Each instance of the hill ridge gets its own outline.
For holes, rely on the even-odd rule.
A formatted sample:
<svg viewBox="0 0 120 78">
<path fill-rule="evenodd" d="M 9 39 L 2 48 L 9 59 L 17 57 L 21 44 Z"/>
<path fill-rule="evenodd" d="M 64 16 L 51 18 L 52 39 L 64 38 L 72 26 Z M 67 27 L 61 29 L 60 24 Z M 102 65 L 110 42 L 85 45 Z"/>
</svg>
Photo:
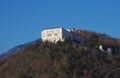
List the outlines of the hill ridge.
<svg viewBox="0 0 120 78">
<path fill-rule="evenodd" d="M 105 35 L 100 35 L 96 33 L 92 33 L 85 31 L 81 31 L 80 33 L 86 38 L 86 42 L 81 44 L 81 43 L 72 42 L 69 38 L 65 39 L 65 41 L 64 42 L 58 41 L 57 43 L 47 42 L 49 41 L 43 42 L 41 40 L 37 40 L 34 44 L 30 44 L 26 46 L 23 50 L 16 53 L 17 54 L 12 55 L 6 59 L 0 62 L 0 78 L 44 78 L 119 78 L 120 76 L 120 45 L 119 41 L 116 41 L 120 39 L 117 39 L 111 38 Z M 107 53 L 100 51 L 99 47 L 97 47 L 101 44 L 117 46 L 118 48 L 119 49 L 115 49 L 113 53 Z M 80 31 L 76 32 L 77 33 Z"/>
</svg>

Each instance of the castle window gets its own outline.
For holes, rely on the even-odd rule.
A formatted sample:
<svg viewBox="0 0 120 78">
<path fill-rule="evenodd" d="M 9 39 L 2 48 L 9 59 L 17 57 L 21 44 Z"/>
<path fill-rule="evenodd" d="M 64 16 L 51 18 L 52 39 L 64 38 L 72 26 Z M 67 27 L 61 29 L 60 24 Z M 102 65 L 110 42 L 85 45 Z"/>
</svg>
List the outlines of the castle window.
<svg viewBox="0 0 120 78">
<path fill-rule="evenodd" d="M 58 33 L 54 33 L 54 36 L 58 36 L 60 34 Z"/>
<path fill-rule="evenodd" d="M 54 32 L 54 36 L 57 36 L 59 34 L 55 33 Z"/>
<path fill-rule="evenodd" d="M 46 35 L 49 37 L 53 35 L 51 34 Z"/>
</svg>

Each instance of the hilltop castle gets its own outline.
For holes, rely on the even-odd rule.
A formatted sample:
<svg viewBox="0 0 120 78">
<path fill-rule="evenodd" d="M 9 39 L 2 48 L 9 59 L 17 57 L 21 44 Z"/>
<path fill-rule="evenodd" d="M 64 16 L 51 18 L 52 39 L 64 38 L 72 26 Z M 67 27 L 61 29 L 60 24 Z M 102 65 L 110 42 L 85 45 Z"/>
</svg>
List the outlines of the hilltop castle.
<svg viewBox="0 0 120 78">
<path fill-rule="evenodd" d="M 55 28 L 50 28 L 44 29 L 41 33 L 41 35 L 42 41 L 46 41 L 55 42 L 56 43 L 58 41 L 64 41 L 66 37 L 67 38 L 70 37 L 72 41 L 76 41 L 81 43 L 85 41 L 85 39 L 79 34 L 75 34 L 74 31 L 75 33 L 75 29 L 66 29 L 59 27 L 53 27 Z"/>
</svg>

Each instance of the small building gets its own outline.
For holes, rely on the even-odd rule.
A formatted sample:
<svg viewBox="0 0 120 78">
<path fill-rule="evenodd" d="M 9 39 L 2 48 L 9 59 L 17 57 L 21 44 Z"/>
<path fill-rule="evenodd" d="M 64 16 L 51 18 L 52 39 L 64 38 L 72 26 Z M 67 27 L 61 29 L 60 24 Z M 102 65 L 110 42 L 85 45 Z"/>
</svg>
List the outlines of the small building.
<svg viewBox="0 0 120 78">
<path fill-rule="evenodd" d="M 66 29 L 59 27 L 56 27 L 52 28 L 44 29 L 41 33 L 41 35 L 42 41 L 46 41 L 55 42 L 56 43 L 58 41 L 64 41 L 66 37 L 67 38 L 70 37 L 72 41 L 84 42 L 82 41 L 86 40 L 79 34 L 74 34 L 75 29 Z"/>
<path fill-rule="evenodd" d="M 103 46 L 104 45 L 99 45 L 99 49 L 100 51 L 104 51 Z"/>
<path fill-rule="evenodd" d="M 107 45 L 99 45 L 99 50 L 103 52 L 107 52 L 112 53 L 112 47 Z"/>
</svg>

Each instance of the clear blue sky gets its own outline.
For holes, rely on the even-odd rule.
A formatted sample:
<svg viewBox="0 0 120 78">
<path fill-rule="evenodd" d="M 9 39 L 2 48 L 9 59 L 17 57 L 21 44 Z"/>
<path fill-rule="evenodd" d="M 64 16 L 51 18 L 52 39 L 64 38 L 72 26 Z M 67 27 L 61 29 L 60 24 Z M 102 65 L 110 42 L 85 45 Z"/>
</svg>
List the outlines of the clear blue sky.
<svg viewBox="0 0 120 78">
<path fill-rule="evenodd" d="M 40 39 L 40 33 L 43 28 L 51 27 L 56 26 L 61 26 L 65 28 L 79 28 L 102 33 L 105 33 L 111 36 L 120 38 L 120 0 L 0 0 L 0 53 L 1 53 L 8 50 L 9 49 L 14 47 L 17 45 L 21 44 L 38 39 L 39 37 Z"/>
</svg>

